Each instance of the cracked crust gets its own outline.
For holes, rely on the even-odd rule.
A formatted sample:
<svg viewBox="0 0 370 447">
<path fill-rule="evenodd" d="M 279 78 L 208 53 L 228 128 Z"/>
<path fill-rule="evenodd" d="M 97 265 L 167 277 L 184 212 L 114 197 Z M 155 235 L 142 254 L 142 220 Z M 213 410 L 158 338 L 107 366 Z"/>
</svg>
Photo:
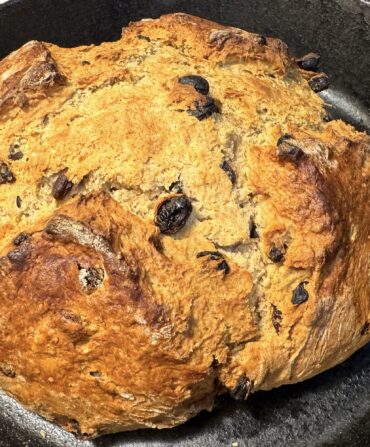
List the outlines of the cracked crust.
<svg viewBox="0 0 370 447">
<path fill-rule="evenodd" d="M 214 395 L 228 391 L 236 398 L 243 399 L 251 392 L 303 380 L 342 361 L 370 339 L 369 268 L 370 141 L 368 136 L 339 121 L 324 122 L 323 101 L 310 89 L 308 81 L 317 74 L 300 70 L 281 41 L 226 27 L 180 13 L 130 24 L 118 42 L 68 49 L 33 41 L 0 62 L 0 161 L 6 179 L 0 185 L 0 279 L 0 386 L 24 405 L 72 431 L 93 437 L 103 433 L 146 427 L 168 427 L 179 424 L 204 408 L 211 409 Z M 192 211 L 184 227 L 175 234 L 161 235 L 154 219 L 161 202 L 182 193 L 191 201 Z M 177 80 L 192 73 L 204 77 L 210 85 L 208 96 Z M 63 176 L 63 183 L 56 193 L 55 182 Z"/>
<path fill-rule="evenodd" d="M 22 48 L 0 62 L 0 111 L 2 114 L 7 107 L 18 106 L 22 108 L 26 108 L 31 100 L 47 96 L 48 92 L 52 87 L 62 83 L 64 79 L 49 51 L 44 43 L 36 41 L 31 41 L 23 46 Z"/>
<path fill-rule="evenodd" d="M 3 370 L 13 372 L 2 376 L 1 385 L 25 405 L 68 428 L 89 436 L 108 432 L 146 427 L 168 427 L 182 422 L 204 408 L 211 408 L 214 395 L 226 386 L 216 379 L 222 370 L 227 377 L 228 358 L 235 350 L 234 345 L 242 346 L 258 336 L 248 303 L 252 282 L 249 274 L 235 265 L 227 277 L 209 261 L 190 262 L 186 257 L 175 260 L 158 250 L 152 240 L 158 236 L 155 228 L 124 209 L 106 193 L 97 193 L 59 209 L 53 217 L 32 229 L 25 240 L 0 261 L 3 294 L 1 363 Z M 86 271 L 101 272 L 100 281 L 92 281 L 87 295 Z M 13 316 L 26 307 L 30 310 L 16 322 L 11 323 Z"/>
</svg>

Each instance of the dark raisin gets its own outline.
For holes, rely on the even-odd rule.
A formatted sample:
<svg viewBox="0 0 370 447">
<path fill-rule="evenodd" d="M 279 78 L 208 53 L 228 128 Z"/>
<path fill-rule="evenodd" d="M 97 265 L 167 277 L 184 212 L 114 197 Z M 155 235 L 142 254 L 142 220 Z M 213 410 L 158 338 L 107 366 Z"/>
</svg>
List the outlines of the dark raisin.
<svg viewBox="0 0 370 447">
<path fill-rule="evenodd" d="M 277 146 L 279 146 L 286 142 L 286 141 L 291 139 L 294 137 L 290 134 L 286 134 L 288 133 L 284 134 L 279 138 L 277 142 Z"/>
<path fill-rule="evenodd" d="M 259 45 L 264 46 L 268 45 L 267 44 L 267 40 L 265 36 L 261 35 L 258 36 L 258 41 Z"/>
<path fill-rule="evenodd" d="M 210 116 L 214 113 L 218 113 L 219 109 L 213 98 L 209 96 L 207 96 L 206 95 L 204 103 L 203 101 L 196 101 L 192 104 L 194 108 L 190 109 L 187 111 L 189 115 L 194 116 L 200 121 Z"/>
<path fill-rule="evenodd" d="M 23 232 L 19 234 L 18 234 L 14 240 L 13 239 L 13 244 L 16 246 L 18 246 L 22 244 L 22 243 L 26 241 L 30 238 L 29 234 Z"/>
<path fill-rule="evenodd" d="M 12 264 L 18 265 L 22 265 L 26 259 L 27 255 L 27 250 L 22 249 L 22 247 L 20 247 L 9 252 L 7 256 L 9 260 Z"/>
<path fill-rule="evenodd" d="M 18 208 L 21 208 L 22 202 L 22 200 L 20 196 L 16 196 L 16 204 Z"/>
<path fill-rule="evenodd" d="M 218 264 L 217 269 L 218 270 L 223 271 L 225 275 L 229 273 L 230 272 L 230 268 L 226 261 L 224 259 L 222 262 Z"/>
<path fill-rule="evenodd" d="M 202 251 L 198 253 L 197 253 L 196 257 L 199 258 L 203 257 L 207 257 L 211 260 L 215 260 L 216 261 L 223 260 L 218 264 L 216 269 L 220 271 L 223 271 L 225 275 L 229 273 L 230 272 L 230 268 L 226 261 L 223 259 L 223 255 L 220 252 L 216 251 Z"/>
<path fill-rule="evenodd" d="M 192 211 L 192 205 L 189 199 L 184 195 L 176 195 L 162 201 L 157 210 L 155 220 L 155 225 L 159 227 L 162 234 L 173 234 L 181 230 L 186 223 Z"/>
<path fill-rule="evenodd" d="M 360 332 L 361 337 L 362 336 L 367 334 L 370 330 L 370 322 L 367 321 L 363 326 Z"/>
<path fill-rule="evenodd" d="M 65 198 L 72 188 L 74 184 L 70 181 L 68 179 L 64 173 L 60 173 L 57 178 L 52 188 L 52 193 L 53 197 L 57 200 L 61 200 Z"/>
<path fill-rule="evenodd" d="M 0 162 L 0 184 L 11 183 L 15 182 L 16 179 L 14 175 L 11 171 L 6 163 L 2 162 Z"/>
<path fill-rule="evenodd" d="M 178 180 L 173 182 L 169 185 L 169 189 L 168 187 L 169 192 L 180 193 L 182 193 L 183 187 L 183 185 L 181 181 L 182 180 Z"/>
<path fill-rule="evenodd" d="M 136 36 L 139 40 L 145 40 L 149 42 L 152 40 L 147 36 L 139 34 Z"/>
<path fill-rule="evenodd" d="M 2 364 L 4 365 L 0 365 L 0 372 L 7 377 L 11 378 L 15 378 L 16 377 L 16 373 L 12 367 L 8 365 Z"/>
<path fill-rule="evenodd" d="M 88 61 L 86 60 L 82 60 L 84 61 L 81 61 L 81 65 L 84 65 L 82 66 L 86 65 L 90 65 L 92 64 Z"/>
<path fill-rule="evenodd" d="M 231 397 L 232 397 L 237 400 L 246 400 L 250 393 L 252 388 L 252 384 L 250 380 L 244 375 L 238 380 L 238 382 L 236 385 L 230 392 Z"/>
<path fill-rule="evenodd" d="M 308 53 L 308 54 L 296 60 L 297 63 L 300 68 L 305 70 L 312 71 L 317 71 L 320 60 L 320 56 L 316 53 Z"/>
<path fill-rule="evenodd" d="M 272 315 L 272 323 L 276 332 L 279 333 L 280 331 L 282 319 L 282 312 L 274 305 L 272 305 L 273 310 Z"/>
<path fill-rule="evenodd" d="M 22 159 L 24 155 L 23 152 L 19 150 L 19 145 L 17 144 L 11 144 L 9 147 L 8 159 L 15 161 Z"/>
<path fill-rule="evenodd" d="M 195 90 L 204 95 L 207 95 L 209 92 L 209 84 L 207 80 L 200 76 L 196 75 L 190 75 L 186 76 L 183 76 L 178 79 L 179 84 L 188 85 L 192 86 Z"/>
<path fill-rule="evenodd" d="M 94 291 L 102 285 L 104 278 L 104 273 L 103 269 L 91 267 L 86 267 L 79 266 L 79 278 L 80 282 L 85 289 L 90 293 Z"/>
<path fill-rule="evenodd" d="M 292 137 L 291 135 L 286 134 L 279 138 L 277 143 L 278 149 L 278 155 L 280 159 L 291 161 L 296 163 L 306 155 L 303 150 L 291 141 Z"/>
<path fill-rule="evenodd" d="M 219 260 L 223 258 L 222 254 L 220 252 L 216 251 L 202 251 L 198 253 L 197 253 L 196 257 L 198 258 L 202 257 L 206 257 L 206 256 L 213 260 Z"/>
<path fill-rule="evenodd" d="M 269 257 L 274 263 L 278 263 L 282 261 L 284 259 L 284 255 L 277 247 L 273 246 L 272 246 L 269 253 Z"/>
<path fill-rule="evenodd" d="M 103 374 L 99 371 L 90 371 L 89 375 L 90 374 L 93 377 L 100 378 L 102 375 Z"/>
<path fill-rule="evenodd" d="M 329 86 L 329 79 L 327 75 L 325 74 L 320 74 L 310 79 L 308 83 L 312 90 L 317 93 L 322 91 L 328 88 Z"/>
<path fill-rule="evenodd" d="M 229 178 L 232 184 L 234 185 L 236 182 L 236 176 L 235 172 L 230 165 L 225 159 L 220 165 L 220 168 L 224 170 Z"/>
<path fill-rule="evenodd" d="M 257 227 L 255 223 L 252 220 L 249 225 L 249 234 L 250 238 L 259 238 L 259 235 L 257 231 Z"/>
<path fill-rule="evenodd" d="M 308 284 L 308 281 L 302 281 L 294 290 L 292 296 L 292 303 L 295 305 L 299 305 L 307 301 L 309 297 L 308 291 L 304 289 L 305 284 Z"/>
</svg>

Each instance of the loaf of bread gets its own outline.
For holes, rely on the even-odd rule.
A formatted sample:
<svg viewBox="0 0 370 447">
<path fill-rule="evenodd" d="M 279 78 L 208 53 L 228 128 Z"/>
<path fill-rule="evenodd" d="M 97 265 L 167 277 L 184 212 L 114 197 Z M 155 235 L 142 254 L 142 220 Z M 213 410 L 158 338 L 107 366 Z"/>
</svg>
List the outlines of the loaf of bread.
<svg viewBox="0 0 370 447">
<path fill-rule="evenodd" d="M 149 427 L 169 427 L 180 424 L 203 409 L 211 409 L 216 395 L 229 392 L 235 399 L 247 399 L 248 393 L 302 381 L 342 361 L 370 340 L 369 252 L 370 244 L 370 138 L 341 121 L 328 121 L 319 91 L 327 86 L 327 76 L 317 72 L 315 57 L 295 61 L 282 41 L 223 26 L 182 13 L 130 24 L 118 42 L 67 49 L 34 40 L 0 61 L 0 387 L 29 409 L 87 438 L 118 431 Z"/>
</svg>

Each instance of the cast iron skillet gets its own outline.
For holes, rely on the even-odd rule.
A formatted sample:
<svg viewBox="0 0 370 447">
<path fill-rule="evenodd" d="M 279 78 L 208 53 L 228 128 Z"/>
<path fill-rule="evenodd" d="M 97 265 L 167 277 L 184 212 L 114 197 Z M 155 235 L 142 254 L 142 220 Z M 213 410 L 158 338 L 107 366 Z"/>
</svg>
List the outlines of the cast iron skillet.
<svg viewBox="0 0 370 447">
<path fill-rule="evenodd" d="M 370 1 L 365 0 L 168 0 L 58 0 L 12 0 L 0 6 L 0 58 L 32 39 L 45 40 L 65 46 L 95 43 L 119 38 L 122 27 L 130 21 L 146 17 L 157 17 L 164 13 L 182 11 L 260 33 L 279 37 L 286 41 L 294 54 L 301 55 L 312 50 L 320 53 L 323 59 L 322 68 L 331 76 L 332 87 L 322 95 L 331 106 L 329 112 L 332 117 L 340 117 L 362 130 L 370 130 Z M 218 401 L 216 409 L 211 414 L 204 412 L 179 428 L 159 431 L 145 430 L 102 437 L 94 441 L 83 441 L 36 416 L 26 411 L 12 399 L 0 393 L 0 447 L 149 447 L 181 446 L 186 447 L 222 447 L 237 442 L 239 447 L 365 447 L 370 446 L 370 344 L 351 357 L 347 362 L 306 382 L 252 395 L 247 402 L 239 403 L 224 397 Z"/>
</svg>

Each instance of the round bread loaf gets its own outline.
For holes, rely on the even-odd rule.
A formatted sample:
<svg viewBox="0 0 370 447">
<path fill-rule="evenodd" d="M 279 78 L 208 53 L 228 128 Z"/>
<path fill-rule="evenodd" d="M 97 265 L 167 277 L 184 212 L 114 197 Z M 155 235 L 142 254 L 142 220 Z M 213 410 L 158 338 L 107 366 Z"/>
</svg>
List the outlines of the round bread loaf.
<svg viewBox="0 0 370 447">
<path fill-rule="evenodd" d="M 327 75 L 306 70 L 318 67 L 295 62 L 282 42 L 179 13 L 129 24 L 118 42 L 67 49 L 33 40 L 0 62 L 0 387 L 30 409 L 70 430 L 85 436 L 146 427 L 169 427 L 180 424 L 203 409 L 211 409 L 215 396 L 229 391 L 236 399 L 246 399 L 249 393 L 301 381 L 342 361 L 370 340 L 369 260 L 370 138 L 340 121 L 326 122 L 323 102 L 316 92 L 327 86 Z"/>
</svg>

